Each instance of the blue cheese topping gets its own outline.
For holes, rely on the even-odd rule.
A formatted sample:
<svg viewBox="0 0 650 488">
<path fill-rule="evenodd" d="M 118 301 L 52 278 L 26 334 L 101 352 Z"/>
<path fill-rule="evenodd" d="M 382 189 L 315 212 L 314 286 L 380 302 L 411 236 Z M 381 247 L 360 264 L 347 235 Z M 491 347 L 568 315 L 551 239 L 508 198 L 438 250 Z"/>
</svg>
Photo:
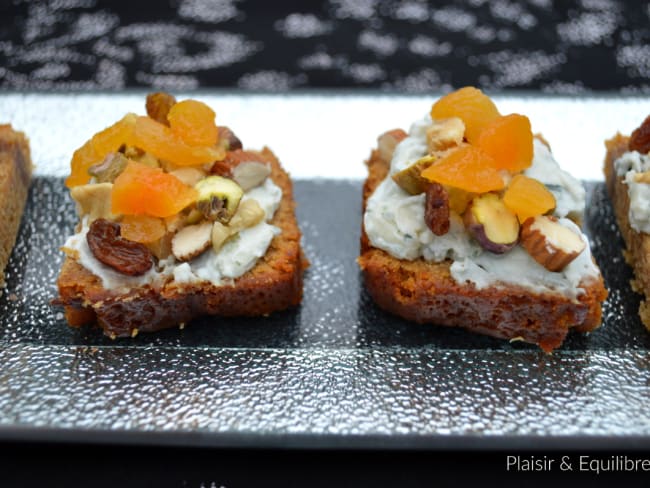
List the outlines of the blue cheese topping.
<svg viewBox="0 0 650 488">
<path fill-rule="evenodd" d="M 161 261 L 142 276 L 131 277 L 120 273 L 103 264 L 94 257 L 87 244 L 86 237 L 89 227 L 88 218 L 83 219 L 80 231 L 68 238 L 63 248 L 74 254 L 78 263 L 100 278 L 105 289 L 125 291 L 131 288 L 148 284 L 153 286 L 160 285 L 172 277 L 178 282 L 187 283 L 207 281 L 215 285 L 223 285 L 252 269 L 259 258 L 264 256 L 273 238 L 280 233 L 280 229 L 268 223 L 273 218 L 282 198 L 282 190 L 268 177 L 264 183 L 246 192 L 241 200 L 254 199 L 265 212 L 265 219 L 254 226 L 242 230 L 228 241 L 216 252 L 211 248 L 190 262 L 178 263 L 173 256 Z"/>
<path fill-rule="evenodd" d="M 628 189 L 628 194 L 630 202 L 628 213 L 628 217 L 630 225 L 635 231 L 639 232 L 650 233 L 650 184 L 643 181 L 638 181 L 637 175 L 650 171 L 650 155 L 643 155 L 636 151 L 630 151 L 625 153 L 614 162 L 614 166 L 617 176 L 623 177 Z"/>
<path fill-rule="evenodd" d="M 447 259 L 452 260 L 451 275 L 458 283 L 471 282 L 478 288 L 506 285 L 518 285 L 536 292 L 557 292 L 574 298 L 583 291 L 578 287 L 586 278 L 599 276 L 598 270 L 592 260 L 587 239 L 566 216 L 582 216 L 585 205 L 585 192 L 580 182 L 559 167 L 548 148 L 540 141 L 534 138 L 534 156 L 532 165 L 523 173 L 544 183 L 554 195 L 557 203 L 554 215 L 560 219 L 560 223 L 577 231 L 587 244 L 584 251 L 561 272 L 551 272 L 538 263 L 520 246 L 500 256 L 484 250 L 467 232 L 460 215 L 450 211 L 450 229 L 445 235 L 435 236 L 426 225 L 424 219 L 425 194 L 411 195 L 404 191 L 390 176 L 409 166 L 427 154 L 426 130 L 433 123 L 429 116 L 411 125 L 408 137 L 399 143 L 395 149 L 390 168 L 389 177 L 385 178 L 368 200 L 364 217 L 365 230 L 372 246 L 384 250 L 396 258 L 411 260 L 421 258 L 431 262 L 441 262 Z"/>
</svg>

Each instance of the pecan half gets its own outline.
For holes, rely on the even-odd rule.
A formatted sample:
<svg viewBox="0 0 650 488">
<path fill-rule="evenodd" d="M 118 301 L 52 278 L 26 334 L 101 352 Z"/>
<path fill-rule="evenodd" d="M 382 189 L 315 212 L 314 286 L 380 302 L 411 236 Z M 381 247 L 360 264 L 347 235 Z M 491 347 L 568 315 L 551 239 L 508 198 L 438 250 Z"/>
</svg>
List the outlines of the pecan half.
<svg viewBox="0 0 650 488">
<path fill-rule="evenodd" d="M 172 106 L 176 104 L 176 100 L 174 96 L 165 92 L 155 92 L 147 95 L 146 100 L 146 110 L 149 117 L 165 125 L 169 126 L 167 116 Z"/>
<path fill-rule="evenodd" d="M 648 116 L 639 127 L 632 132 L 628 145 L 629 151 L 637 151 L 642 154 L 647 154 L 650 150 L 650 116 Z"/>
<path fill-rule="evenodd" d="M 139 276 L 147 272 L 153 265 L 152 254 L 145 245 L 125 239 L 120 236 L 120 224 L 104 219 L 98 219 L 92 222 L 86 237 L 89 248 L 96 259 L 119 272 L 131 276 Z"/>
<path fill-rule="evenodd" d="M 243 148 L 241 140 L 237 137 L 231 129 L 225 126 L 220 126 L 218 129 L 219 138 L 220 142 L 224 144 L 225 149 L 228 151 L 232 151 Z"/>
<path fill-rule="evenodd" d="M 449 217 L 450 217 L 449 197 L 447 192 L 441 184 L 433 182 L 426 188 L 425 207 L 425 222 L 428 228 L 436 235 L 440 236 L 445 234 L 449 231 L 450 223 Z"/>
</svg>

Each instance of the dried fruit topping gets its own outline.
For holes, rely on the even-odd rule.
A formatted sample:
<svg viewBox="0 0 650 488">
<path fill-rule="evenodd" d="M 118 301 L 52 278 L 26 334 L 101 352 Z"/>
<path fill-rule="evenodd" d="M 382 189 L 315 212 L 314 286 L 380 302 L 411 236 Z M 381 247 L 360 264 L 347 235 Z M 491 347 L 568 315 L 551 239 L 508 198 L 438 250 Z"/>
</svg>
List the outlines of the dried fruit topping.
<svg viewBox="0 0 650 488">
<path fill-rule="evenodd" d="M 218 128 L 219 142 L 226 151 L 232 151 L 244 148 L 243 147 L 241 140 L 237 137 L 231 129 L 225 126 L 221 126 Z"/>
<path fill-rule="evenodd" d="M 128 160 L 126 156 L 119 152 L 112 152 L 107 155 L 101 163 L 93 165 L 88 169 L 88 173 L 96 178 L 97 183 L 106 183 L 104 182 L 112 183 L 119 174 L 123 171 L 127 164 Z"/>
<path fill-rule="evenodd" d="M 148 117 L 137 117 L 135 125 L 135 145 L 154 155 L 159 159 L 168 161 L 178 166 L 197 166 L 223 159 L 225 152 L 222 148 L 214 146 L 190 146 L 168 127 Z"/>
<path fill-rule="evenodd" d="M 80 217 L 88 216 L 90 221 L 100 218 L 112 220 L 116 217 L 111 210 L 111 194 L 113 185 L 110 183 L 99 183 L 95 184 L 91 184 L 75 186 L 70 191 L 71 196 L 77 203 Z"/>
<path fill-rule="evenodd" d="M 478 137 L 477 146 L 491 156 L 499 169 L 504 169 L 514 172 L 522 171 L 531 165 L 533 157 L 533 137 L 529 119 L 523 115 L 511 114 L 495 118 L 483 128 Z"/>
<path fill-rule="evenodd" d="M 583 239 L 574 231 L 560 223 L 555 217 L 547 216 L 539 216 L 529 219 L 522 225 L 521 239 L 522 245 L 536 261 L 550 271 L 561 271 L 585 249 L 586 245 Z"/>
<path fill-rule="evenodd" d="M 493 120 L 499 117 L 499 113 L 495 105 L 490 98 L 477 89 L 472 87 L 465 87 L 448 94 L 440 98 L 433 106 L 431 110 L 431 115 L 432 119 L 446 119 L 452 117 L 458 117 L 464 122 L 465 128 L 465 137 L 469 143 L 475 144 L 481 131 Z"/>
<path fill-rule="evenodd" d="M 426 156 L 418 160 L 404 169 L 392 175 L 393 180 L 405 191 L 412 195 L 416 195 L 425 192 L 426 189 L 430 182 L 421 176 L 422 171 L 432 165 L 439 158 L 436 154 L 430 156 Z"/>
<path fill-rule="evenodd" d="M 152 168 L 142 164 L 129 161 L 126 168 L 116 179 L 113 185 L 112 196 L 112 212 L 116 214 L 138 215 L 144 214 L 156 217 L 166 217 L 174 215 L 195 202 L 198 197 L 198 193 L 195 189 L 184 184 L 177 178 L 170 174 L 164 173 L 160 168 Z"/>
<path fill-rule="evenodd" d="M 503 201 L 508 208 L 517 215 L 520 223 L 525 222 L 528 218 L 545 214 L 556 207 L 556 202 L 555 197 L 542 183 L 535 179 L 522 175 L 516 175 L 511 181 L 503 196 Z"/>
<path fill-rule="evenodd" d="M 427 129 L 426 134 L 427 145 L 430 153 L 438 151 L 443 151 L 460 145 L 463 141 L 465 130 L 465 126 L 462 120 L 457 117 L 452 117 L 447 119 L 434 120 L 432 125 Z"/>
<path fill-rule="evenodd" d="M 153 258 L 147 247 L 142 244 L 127 240 L 120 235 L 120 225 L 105 219 L 97 219 L 91 223 L 86 237 L 89 248 L 96 259 L 120 273 L 132 276 L 139 276 L 145 274 L 153 265 Z"/>
<path fill-rule="evenodd" d="M 425 212 L 424 219 L 427 226 L 434 234 L 440 236 L 445 234 L 449 231 L 450 223 L 449 217 L 450 213 L 449 199 L 447 192 L 442 185 L 435 183 L 430 183 L 426 189 L 425 204 Z"/>
<path fill-rule="evenodd" d="M 162 124 L 169 125 L 167 117 L 170 110 L 176 103 L 176 100 L 174 96 L 165 92 L 155 92 L 147 95 L 146 100 L 146 112 L 149 117 Z"/>
<path fill-rule="evenodd" d="M 461 189 L 449 186 L 445 186 L 448 195 L 450 210 L 460 215 L 464 213 L 467 207 L 472 200 L 476 195 Z"/>
<path fill-rule="evenodd" d="M 175 258 L 180 261 L 188 261 L 198 256 L 210 247 L 212 227 L 212 222 L 203 222 L 199 224 L 187 226 L 178 231 L 172 240 L 172 252 Z"/>
<path fill-rule="evenodd" d="M 219 134 L 218 129 L 215 123 L 215 112 L 208 106 L 204 103 L 196 100 L 188 99 L 177 103 L 171 107 L 167 116 L 171 130 L 176 135 L 187 144 L 191 146 L 213 146 L 217 144 Z"/>
<path fill-rule="evenodd" d="M 387 163 L 391 162 L 395 148 L 399 142 L 400 142 L 409 135 L 401 129 L 393 129 L 381 135 L 378 139 L 378 149 L 381 159 Z"/>
<path fill-rule="evenodd" d="M 463 146 L 452 151 L 421 172 L 421 176 L 430 181 L 458 188 L 469 192 L 481 193 L 503 189 L 505 185 L 501 172 L 495 166 L 494 160 L 484 152 L 472 146 Z"/>
<path fill-rule="evenodd" d="M 519 236 L 519 223 L 516 216 L 506 207 L 501 199 L 495 193 L 488 193 L 475 197 L 464 215 L 465 226 L 471 234 L 485 250 L 498 254 L 502 254 L 513 248 L 517 243 Z"/>
<path fill-rule="evenodd" d="M 629 140 L 628 147 L 630 151 L 636 151 L 642 154 L 650 153 L 650 116 L 648 116 L 638 128 L 633 131 Z"/>
<path fill-rule="evenodd" d="M 128 240 L 145 244 L 154 242 L 162 237 L 166 232 L 166 228 L 164 220 L 158 217 L 154 217 L 146 215 L 126 215 L 120 220 L 121 236 Z"/>
<path fill-rule="evenodd" d="M 223 223 L 228 223 L 235 213 L 243 195 L 243 191 L 239 185 L 232 180 L 218 176 L 211 176 L 202 180 L 195 185 L 198 195 L 196 204 L 198 210 L 202 212 L 205 218 L 211 221 L 219 221 Z"/>
<path fill-rule="evenodd" d="M 107 154 L 118 151 L 121 146 L 134 144 L 135 138 L 136 115 L 128 113 L 125 117 L 111 126 L 96 134 L 80 148 L 75 151 L 71 163 L 71 174 L 66 180 L 66 186 L 70 188 L 77 185 L 88 183 L 90 179 L 90 175 L 87 170 L 92 166 L 103 161 Z"/>
</svg>

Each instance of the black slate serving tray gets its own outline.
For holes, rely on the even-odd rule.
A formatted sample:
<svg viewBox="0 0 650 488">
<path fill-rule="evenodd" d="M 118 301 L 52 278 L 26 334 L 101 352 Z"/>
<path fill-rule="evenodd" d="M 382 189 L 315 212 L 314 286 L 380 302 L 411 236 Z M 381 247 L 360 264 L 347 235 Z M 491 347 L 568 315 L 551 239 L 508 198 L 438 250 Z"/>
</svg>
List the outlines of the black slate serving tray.
<svg viewBox="0 0 650 488">
<path fill-rule="evenodd" d="M 650 337 L 636 316 L 640 298 L 629 290 L 630 271 L 621 256 L 622 242 L 602 183 L 589 183 L 585 226 L 610 293 L 604 308 L 603 327 L 590 334 L 571 334 L 561 348 L 548 356 L 532 345 L 502 341 L 450 328 L 412 324 L 378 310 L 361 286 L 357 263 L 361 217 L 361 180 L 299 180 L 294 183 L 298 215 L 311 268 L 307 271 L 303 304 L 297 308 L 260 319 L 203 318 L 183 329 L 110 341 L 97 328 L 69 329 L 59 308 L 50 305 L 62 256 L 59 248 L 76 223 L 74 207 L 60 178 L 39 176 L 34 180 L 17 242 L 7 270 L 7 288 L 0 299 L 0 439 L 50 440 L 216 446 L 407 448 L 446 447 L 527 448 L 552 447 L 650 447 Z"/>
</svg>

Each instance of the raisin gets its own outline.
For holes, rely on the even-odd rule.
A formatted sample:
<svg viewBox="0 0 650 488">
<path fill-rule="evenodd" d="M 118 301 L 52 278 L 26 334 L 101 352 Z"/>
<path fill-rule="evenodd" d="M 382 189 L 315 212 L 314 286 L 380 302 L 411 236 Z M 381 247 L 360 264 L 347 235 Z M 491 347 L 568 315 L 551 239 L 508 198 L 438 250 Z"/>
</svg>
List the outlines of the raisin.
<svg viewBox="0 0 650 488">
<path fill-rule="evenodd" d="M 648 116 L 641 125 L 640 127 L 633 131 L 628 144 L 629 151 L 637 151 L 642 154 L 647 154 L 650 150 L 650 116 Z"/>
<path fill-rule="evenodd" d="M 225 143 L 225 149 L 228 151 L 232 151 L 243 148 L 242 142 L 240 140 L 234 133 L 231 129 L 225 126 L 220 126 L 218 130 L 219 134 L 219 140 Z"/>
<path fill-rule="evenodd" d="M 145 245 L 127 240 L 120 236 L 120 225 L 105 219 L 97 219 L 91 223 L 86 239 L 89 247 L 96 259 L 120 273 L 132 276 L 144 275 L 153 265 L 152 254 Z"/>
<path fill-rule="evenodd" d="M 155 92 L 147 95 L 146 100 L 146 110 L 149 117 L 169 127 L 169 121 L 167 120 L 167 116 L 172 106 L 176 104 L 176 100 L 174 96 L 165 92 Z"/>
<path fill-rule="evenodd" d="M 436 235 L 440 236 L 446 234 L 449 230 L 450 224 L 449 215 L 450 217 L 449 197 L 447 192 L 441 184 L 437 183 L 432 183 L 426 188 L 425 207 L 425 222 L 428 228 Z"/>
</svg>

